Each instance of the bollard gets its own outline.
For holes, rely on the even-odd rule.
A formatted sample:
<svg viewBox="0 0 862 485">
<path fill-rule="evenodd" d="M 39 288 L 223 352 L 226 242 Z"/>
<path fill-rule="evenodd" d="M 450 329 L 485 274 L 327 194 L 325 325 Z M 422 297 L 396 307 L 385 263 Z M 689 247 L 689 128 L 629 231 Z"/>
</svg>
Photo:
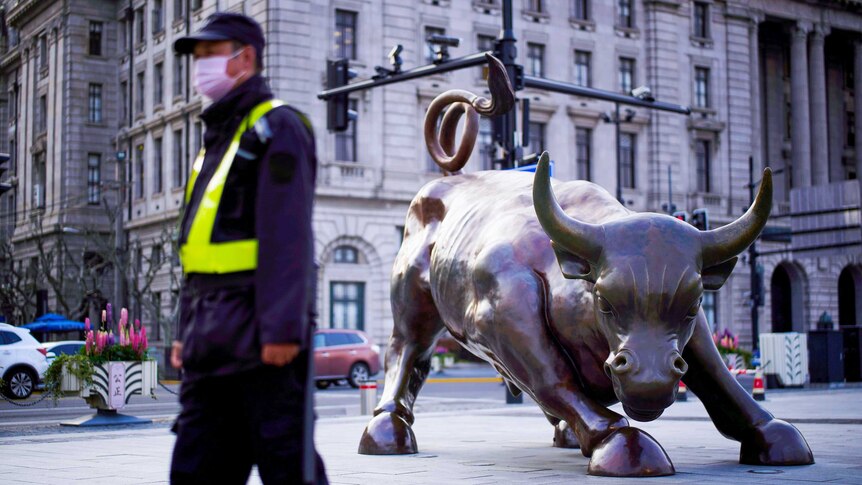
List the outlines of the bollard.
<svg viewBox="0 0 862 485">
<path fill-rule="evenodd" d="M 676 397 L 676 401 L 679 402 L 683 401 L 687 401 L 687 387 L 684 382 L 680 381 L 679 384 L 678 391 Z"/>
<path fill-rule="evenodd" d="M 763 374 L 762 369 L 758 367 L 755 374 L 754 382 L 752 392 L 752 397 L 757 401 L 765 401 L 765 388 Z"/>
<path fill-rule="evenodd" d="M 372 415 L 377 401 L 377 384 L 375 380 L 361 381 L 360 388 L 360 413 L 363 415 Z"/>
</svg>

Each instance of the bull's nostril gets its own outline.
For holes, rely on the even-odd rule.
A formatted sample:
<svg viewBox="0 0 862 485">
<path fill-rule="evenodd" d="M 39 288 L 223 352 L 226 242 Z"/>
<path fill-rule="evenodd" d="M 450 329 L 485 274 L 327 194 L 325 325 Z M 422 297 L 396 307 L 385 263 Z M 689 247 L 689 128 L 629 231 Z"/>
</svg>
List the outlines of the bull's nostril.
<svg viewBox="0 0 862 485">
<path fill-rule="evenodd" d="M 628 371 L 631 367 L 631 363 L 625 354 L 618 354 L 613 360 L 611 364 L 612 369 L 615 373 L 620 374 Z"/>
<path fill-rule="evenodd" d="M 673 367 L 676 373 L 677 373 L 681 376 L 685 374 L 688 369 L 688 365 L 685 361 L 681 356 L 677 356 L 673 361 Z"/>
</svg>

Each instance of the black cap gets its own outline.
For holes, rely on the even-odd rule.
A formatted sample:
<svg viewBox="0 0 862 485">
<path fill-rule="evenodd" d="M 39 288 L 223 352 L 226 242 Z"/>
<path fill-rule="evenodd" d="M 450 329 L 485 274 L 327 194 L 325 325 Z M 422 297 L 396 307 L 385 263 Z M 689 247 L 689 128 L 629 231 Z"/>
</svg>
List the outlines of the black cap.
<svg viewBox="0 0 862 485">
<path fill-rule="evenodd" d="M 260 64 L 265 43 L 264 34 L 259 24 L 253 19 L 242 14 L 222 12 L 217 12 L 208 17 L 206 24 L 196 33 L 188 36 L 182 37 L 175 41 L 174 46 L 175 52 L 181 54 L 192 54 L 197 41 L 216 41 L 233 40 L 245 45 L 250 45 L 254 47 Z"/>
</svg>

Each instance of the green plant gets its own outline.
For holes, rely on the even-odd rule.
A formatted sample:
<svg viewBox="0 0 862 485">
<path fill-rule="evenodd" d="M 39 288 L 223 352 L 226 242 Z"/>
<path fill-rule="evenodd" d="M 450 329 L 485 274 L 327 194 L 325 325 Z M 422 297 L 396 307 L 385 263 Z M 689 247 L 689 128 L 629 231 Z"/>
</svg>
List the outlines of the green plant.
<svg viewBox="0 0 862 485">
<path fill-rule="evenodd" d="M 77 354 L 64 354 L 56 357 L 49 366 L 44 377 L 45 391 L 50 393 L 55 407 L 62 392 L 62 382 L 64 372 L 74 376 L 85 386 L 92 384 L 92 379 L 94 372 L 94 364 L 90 357 L 86 356 L 83 349 Z"/>
</svg>

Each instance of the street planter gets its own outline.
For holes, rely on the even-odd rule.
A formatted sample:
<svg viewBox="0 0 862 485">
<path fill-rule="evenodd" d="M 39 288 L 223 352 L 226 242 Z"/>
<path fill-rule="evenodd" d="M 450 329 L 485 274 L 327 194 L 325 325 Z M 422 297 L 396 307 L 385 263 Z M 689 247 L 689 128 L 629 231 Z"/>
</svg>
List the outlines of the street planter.
<svg viewBox="0 0 862 485">
<path fill-rule="evenodd" d="M 145 395 L 154 396 L 154 392 L 158 382 L 156 361 L 152 360 L 144 361 L 112 361 L 102 364 L 94 365 L 92 384 L 80 387 L 80 394 L 93 409 L 116 411 L 125 407 L 132 395 Z"/>
<path fill-rule="evenodd" d="M 146 330 L 139 320 L 130 322 L 127 310 L 122 308 L 119 322 L 114 323 L 110 303 L 102 313 L 101 326 L 92 330 L 89 319 L 85 319 L 86 341 L 84 348 L 77 354 L 57 356 L 51 364 L 45 374 L 45 391 L 53 394 L 55 404 L 62 394 L 77 394 L 91 406 L 97 413 L 60 424 L 74 426 L 91 426 L 95 425 L 148 423 L 152 421 L 120 414 L 116 411 L 123 409 L 133 395 L 148 395 L 155 398 L 155 389 L 158 383 L 157 362 L 149 357 Z"/>
<path fill-rule="evenodd" d="M 443 367 L 445 368 L 454 366 L 455 362 L 455 357 L 452 355 L 445 355 L 443 359 Z"/>
</svg>

